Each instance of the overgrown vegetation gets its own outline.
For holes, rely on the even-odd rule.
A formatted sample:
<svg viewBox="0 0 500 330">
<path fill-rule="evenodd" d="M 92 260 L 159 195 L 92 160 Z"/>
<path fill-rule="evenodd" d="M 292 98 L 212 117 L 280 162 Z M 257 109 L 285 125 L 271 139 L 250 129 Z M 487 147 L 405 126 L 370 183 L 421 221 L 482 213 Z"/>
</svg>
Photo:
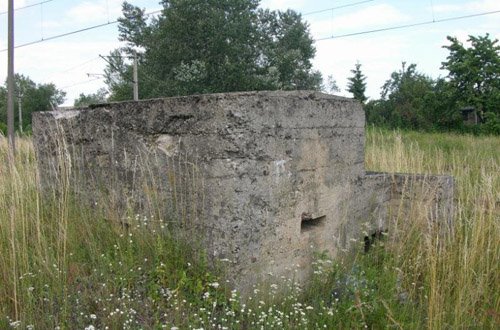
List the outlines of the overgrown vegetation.
<svg viewBox="0 0 500 330">
<path fill-rule="evenodd" d="M 16 88 L 14 92 L 15 94 L 14 105 L 16 121 L 15 129 L 18 130 L 19 126 L 18 108 L 19 106 L 19 96 L 21 96 L 22 124 L 23 130 L 28 133 L 31 131 L 31 127 L 32 113 L 36 111 L 46 111 L 50 110 L 64 102 L 65 92 L 56 88 L 55 84 L 49 83 L 37 83 L 33 81 L 28 77 L 21 74 L 15 74 L 14 80 Z M 7 129 L 7 81 L 4 86 L 0 86 L 0 133 L 6 135 Z"/>
<path fill-rule="evenodd" d="M 111 100 L 131 100 L 132 90 L 132 64 L 127 60 L 138 50 L 139 62 L 140 98 L 146 98 L 220 92 L 259 90 L 321 90 L 333 93 L 340 91 L 334 79 L 329 77 L 325 83 L 320 73 L 313 70 L 311 61 L 316 53 L 308 26 L 299 13 L 292 11 L 271 11 L 258 8 L 260 0 L 226 0 L 217 2 L 193 0 L 161 1 L 163 9 L 158 18 L 149 19 L 143 10 L 126 2 L 122 5 L 124 18 L 119 20 L 120 39 L 128 45 L 111 53 L 106 71 L 106 78 Z M 478 134 L 500 134 L 500 47 L 497 40 L 486 36 L 469 36 L 470 46 L 466 46 L 455 37 L 448 36 L 449 44 L 442 46 L 450 52 L 441 67 L 447 71 L 447 77 L 435 79 L 418 71 L 415 64 L 403 65 L 399 71 L 394 71 L 381 89 L 380 99 L 372 99 L 365 106 L 368 121 L 380 127 L 432 131 L 449 131 Z M 358 62 L 348 80 L 347 91 L 363 103 L 367 102 L 365 77 Z M 465 125 L 460 108 L 472 108 L 479 121 L 479 125 Z"/>
<path fill-rule="evenodd" d="M 486 36 L 469 36 L 470 47 L 466 47 L 456 38 L 448 36 L 450 44 L 443 47 L 450 51 L 446 61 L 442 63 L 442 68 L 448 71 L 447 78 L 434 79 L 418 71 L 415 64 L 406 65 L 403 61 L 402 70 L 393 72 L 382 88 L 380 100 L 371 100 L 366 106 L 367 118 L 368 122 L 380 126 L 392 128 L 413 129 L 432 131 L 450 131 L 479 134 L 500 134 L 500 47 L 497 40 Z M 460 109 L 470 107 L 478 118 L 479 125 L 465 125 Z"/>
<path fill-rule="evenodd" d="M 157 16 L 148 16 L 144 10 L 125 1 L 122 6 L 123 18 L 119 19 L 119 38 L 126 46 L 115 50 L 104 58 L 108 63 L 104 73 L 107 90 L 102 89 L 90 94 L 81 94 L 73 103 L 77 106 L 132 99 L 134 83 L 132 57 L 138 56 L 139 99 L 211 93 L 262 90 L 313 90 L 337 93 L 341 90 L 331 75 L 324 81 L 320 72 L 313 69 L 312 62 L 316 52 L 309 26 L 300 13 L 291 10 L 275 11 L 259 8 L 260 0 L 161 0 L 162 10 Z M 368 122 L 379 127 L 427 131 L 500 135 L 500 47 L 497 40 L 486 36 L 470 36 L 465 45 L 455 37 L 447 36 L 449 44 L 442 46 L 450 52 L 440 66 L 447 72 L 445 77 L 433 78 L 418 70 L 416 64 L 403 64 L 401 69 L 394 71 L 381 88 L 380 98 L 367 101 L 365 76 L 360 63 L 356 63 L 345 89 L 364 104 Z M 36 84 L 27 77 L 16 75 L 17 92 L 24 92 L 22 125 L 29 133 L 32 112 L 50 110 L 52 106 L 63 103 L 64 93 L 51 84 Z M 0 131 L 6 132 L 6 88 L 0 87 Z M 478 124 L 465 124 L 461 108 L 471 110 Z"/>
<path fill-rule="evenodd" d="M 105 88 L 101 88 L 95 93 L 88 94 L 80 93 L 80 94 L 78 98 L 74 100 L 74 104 L 72 104 L 76 107 L 84 107 L 88 106 L 92 104 L 98 104 L 107 102 L 107 92 Z"/>
<path fill-rule="evenodd" d="M 302 20 L 301 15 L 292 10 L 282 11 L 271 11 L 258 8 L 260 0 L 165 0 L 160 2 L 163 7 L 161 14 L 156 18 L 150 20 L 143 10 L 124 1 L 123 6 L 123 19 L 119 19 L 120 40 L 125 41 L 127 46 L 111 53 L 106 71 L 106 82 L 111 93 L 110 100 L 128 100 L 132 94 L 132 65 L 126 63 L 124 56 L 132 56 L 135 49 L 139 49 L 139 79 L 142 83 L 138 94 L 141 99 L 157 97 L 223 92 L 258 90 L 286 90 L 307 89 L 320 90 L 322 81 L 320 73 L 312 69 L 312 60 L 315 54 L 312 37 L 309 32 L 308 24 Z"/>
<path fill-rule="evenodd" d="M 329 260 L 319 250 L 310 287 L 302 288 L 285 278 L 266 287 L 256 288 L 247 302 L 240 301 L 238 293 L 225 287 L 224 270 L 225 260 L 210 266 L 202 251 L 171 235 L 168 228 L 171 220 L 130 213 L 125 226 L 111 205 L 103 199 L 91 207 L 73 198 L 68 187 L 62 187 L 62 194 L 44 195 L 39 186 L 31 140 L 19 139 L 17 156 L 13 167 L 8 165 L 6 140 L 0 137 L 0 299 L 0 328 L 125 329 L 164 328 L 245 329 L 262 327 L 283 329 L 342 328 L 398 328 L 402 329 L 483 328 L 497 329 L 500 325 L 500 222 L 500 176 L 499 138 L 417 133 L 369 129 L 367 133 L 366 163 L 369 170 L 383 171 L 454 174 L 457 183 L 455 219 L 452 236 L 441 236 L 417 204 L 406 218 L 393 221 L 385 238 L 375 243 L 369 253 L 363 253 L 363 237 L 359 239 L 360 250 L 348 259 Z"/>
</svg>

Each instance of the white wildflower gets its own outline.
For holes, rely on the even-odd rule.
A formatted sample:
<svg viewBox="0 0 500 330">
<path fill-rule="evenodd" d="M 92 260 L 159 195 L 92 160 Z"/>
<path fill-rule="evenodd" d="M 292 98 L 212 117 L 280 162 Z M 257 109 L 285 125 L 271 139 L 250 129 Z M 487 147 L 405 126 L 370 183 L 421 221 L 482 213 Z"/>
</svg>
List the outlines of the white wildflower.
<svg viewBox="0 0 500 330">
<path fill-rule="evenodd" d="M 16 328 L 20 326 L 21 325 L 21 321 L 12 321 L 14 322 L 10 322 L 10 326 L 13 328 Z"/>
</svg>

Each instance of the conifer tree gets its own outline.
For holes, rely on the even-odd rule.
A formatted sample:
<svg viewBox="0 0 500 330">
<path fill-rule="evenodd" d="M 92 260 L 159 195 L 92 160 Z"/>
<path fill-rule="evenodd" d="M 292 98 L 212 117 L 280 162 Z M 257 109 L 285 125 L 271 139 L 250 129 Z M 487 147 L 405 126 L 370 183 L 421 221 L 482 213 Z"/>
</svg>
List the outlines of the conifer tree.
<svg viewBox="0 0 500 330">
<path fill-rule="evenodd" d="M 365 95 L 366 87 L 365 79 L 366 81 L 366 76 L 362 73 L 361 69 L 361 65 L 358 61 L 355 65 L 355 69 L 351 70 L 353 76 L 348 78 L 347 91 L 354 95 L 353 97 L 363 103 L 368 99 Z"/>
</svg>

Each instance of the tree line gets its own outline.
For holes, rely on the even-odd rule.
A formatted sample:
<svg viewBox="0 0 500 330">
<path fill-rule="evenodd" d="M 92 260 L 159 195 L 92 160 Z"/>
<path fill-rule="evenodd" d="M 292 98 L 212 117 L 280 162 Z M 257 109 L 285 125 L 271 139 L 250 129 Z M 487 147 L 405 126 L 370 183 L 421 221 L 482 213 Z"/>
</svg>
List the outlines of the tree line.
<svg viewBox="0 0 500 330">
<path fill-rule="evenodd" d="M 106 71 L 106 80 L 110 93 L 110 101 L 130 99 L 132 92 L 132 65 L 124 59 L 133 55 L 133 50 L 139 50 L 139 64 L 140 98 L 146 98 L 220 92 L 255 90 L 287 90 L 308 89 L 335 93 L 341 91 L 332 76 L 324 82 L 320 72 L 313 70 L 311 61 L 315 54 L 314 42 L 307 23 L 295 11 L 272 11 L 259 8 L 259 0 L 163 0 L 163 12 L 156 18 L 148 19 L 143 10 L 128 3 L 123 4 L 123 17 L 119 23 L 120 40 L 125 42 L 126 46 L 111 53 Z M 363 103 L 368 123 L 385 127 L 437 131 L 455 131 L 500 134 L 500 47 L 497 41 L 487 36 L 469 36 L 470 47 L 466 47 L 456 38 L 449 36 L 450 45 L 444 46 L 450 53 L 441 66 L 449 72 L 448 76 L 434 79 L 418 70 L 416 64 L 403 63 L 400 69 L 392 73 L 381 89 L 380 99 L 369 100 L 366 96 L 366 78 L 358 61 L 348 79 L 347 91 Z M 460 108 L 472 108 L 479 120 L 479 125 L 465 125 Z"/>
<path fill-rule="evenodd" d="M 150 17 L 142 9 L 124 1 L 122 6 L 123 18 L 119 19 L 119 39 L 126 45 L 111 52 L 106 58 L 105 81 L 108 90 L 101 89 L 93 94 L 81 94 L 75 101 L 75 106 L 114 101 L 131 100 L 133 93 L 133 66 L 130 59 L 137 52 L 138 63 L 139 99 L 209 93 L 257 90 L 313 90 L 336 93 L 341 90 L 331 76 L 325 82 L 321 73 L 313 69 L 312 63 L 316 50 L 308 25 L 297 12 L 262 9 L 258 0 L 161 0 L 163 9 L 158 16 Z M 449 36 L 448 56 L 441 66 L 449 72 L 448 76 L 434 79 L 418 71 L 416 64 L 402 63 L 401 68 L 392 73 L 381 89 L 380 98 L 369 100 L 366 96 L 366 77 L 363 73 L 361 63 L 356 63 L 345 89 L 363 104 L 368 123 L 384 127 L 422 130 L 457 131 L 500 134 L 500 47 L 497 41 L 487 36 L 469 36 L 470 47 L 466 47 L 455 38 Z M 29 128 L 32 111 L 50 110 L 52 106 L 63 103 L 65 93 L 56 89 L 53 84 L 36 84 L 27 77 L 16 76 L 19 86 L 24 85 L 26 103 L 23 107 L 23 124 Z M 472 108 L 479 118 L 479 125 L 465 126 L 459 108 Z M 5 96 L 0 102 L 0 130 L 5 122 Z M 28 95 L 39 95 L 40 100 L 28 102 Z M 0 94 L 6 95 L 6 88 L 1 87 Z"/>
<path fill-rule="evenodd" d="M 442 47 L 448 49 L 449 53 L 441 68 L 448 71 L 448 76 L 434 79 L 418 71 L 416 64 L 407 65 L 403 61 L 401 69 L 392 73 L 390 77 L 382 87 L 380 99 L 370 101 L 364 104 L 368 123 L 393 128 L 435 131 L 456 131 L 472 133 L 500 134 L 500 47 L 497 40 L 487 36 L 469 36 L 470 47 L 466 47 L 457 38 L 448 36 L 450 44 Z M 466 108 L 478 117 L 478 125 L 465 125 L 462 110 Z M 357 67 L 356 73 L 350 80 L 365 87 L 358 77 L 362 74 Z M 364 102 L 362 93 L 351 85 L 354 97 Z"/>
<path fill-rule="evenodd" d="M 308 26 L 296 11 L 272 11 L 259 8 L 259 0 L 164 0 L 162 14 L 149 20 L 144 10 L 125 2 L 123 6 L 123 18 L 119 20 L 119 40 L 127 43 L 125 47 L 112 52 L 108 58 L 109 64 L 105 73 L 112 100 L 128 99 L 132 91 L 132 66 L 126 63 L 125 59 L 133 55 L 134 50 L 139 50 L 139 80 L 141 84 L 139 95 L 140 99 L 195 94 L 256 90 L 272 90 L 321 89 L 322 78 L 320 73 L 312 69 L 312 60 L 315 54 L 315 50 Z"/>
<path fill-rule="evenodd" d="M 48 111 L 53 109 L 64 102 L 65 92 L 56 88 L 53 83 L 36 83 L 28 77 L 21 74 L 15 74 L 14 80 L 16 88 L 15 92 L 14 105 L 16 121 L 15 129 L 18 131 L 21 125 L 23 131 L 29 133 L 31 130 L 31 114 L 36 111 Z M 0 133 L 5 135 L 7 130 L 7 81 L 4 86 L 0 86 Z M 21 100 L 21 120 L 19 120 L 19 100 Z"/>
</svg>

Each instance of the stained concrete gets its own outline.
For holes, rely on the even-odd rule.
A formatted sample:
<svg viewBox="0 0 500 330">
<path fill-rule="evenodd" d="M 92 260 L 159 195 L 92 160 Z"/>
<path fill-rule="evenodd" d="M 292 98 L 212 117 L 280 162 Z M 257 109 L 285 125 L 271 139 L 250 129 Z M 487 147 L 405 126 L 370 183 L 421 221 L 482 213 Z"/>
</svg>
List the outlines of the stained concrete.
<svg viewBox="0 0 500 330">
<path fill-rule="evenodd" d="M 104 191 L 114 195 L 119 207 L 134 207 L 145 212 L 151 210 L 164 215 L 199 239 L 211 258 L 230 260 L 227 273 L 236 287 L 244 291 L 259 282 L 293 276 L 297 281 L 305 281 L 310 274 L 314 252 L 325 251 L 332 256 L 349 249 L 354 241 L 362 240 L 367 231 L 384 230 L 389 218 L 406 211 L 409 201 L 418 193 L 424 192 L 429 217 L 447 224 L 452 217 L 454 184 L 452 177 L 375 173 L 366 173 L 364 167 L 365 115 L 358 101 L 310 91 L 288 92 L 251 92 L 204 95 L 107 104 L 82 109 L 35 113 L 33 119 L 34 139 L 42 180 L 46 186 L 60 186 L 65 178 L 60 169 L 71 167 L 70 181 L 83 193 L 91 195 Z"/>
</svg>

